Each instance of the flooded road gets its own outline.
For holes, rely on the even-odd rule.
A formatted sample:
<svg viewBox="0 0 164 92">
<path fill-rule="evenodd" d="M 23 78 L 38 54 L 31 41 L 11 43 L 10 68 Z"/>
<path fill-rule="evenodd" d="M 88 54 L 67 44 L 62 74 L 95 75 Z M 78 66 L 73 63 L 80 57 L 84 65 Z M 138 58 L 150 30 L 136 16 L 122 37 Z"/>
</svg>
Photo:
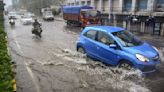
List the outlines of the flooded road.
<svg viewBox="0 0 164 92">
<path fill-rule="evenodd" d="M 8 20 L 6 18 L 5 25 L 6 31 L 8 35 L 9 47 L 11 55 L 13 60 L 16 64 L 16 76 L 18 91 L 16 92 L 163 92 L 164 88 L 162 88 L 164 84 L 164 69 L 163 62 L 159 65 L 159 70 L 155 73 L 145 78 L 138 70 L 126 71 L 109 66 L 107 66 L 97 61 L 87 58 L 86 56 L 76 52 L 76 42 L 78 39 L 81 29 L 74 27 L 66 27 L 63 21 L 56 20 L 52 22 L 47 22 L 41 21 L 43 30 L 42 38 L 40 39 L 31 34 L 32 25 L 23 25 L 19 22 L 19 18 L 16 22 L 16 26 L 12 27 L 8 24 Z M 164 62 L 164 49 L 163 38 L 157 38 L 152 40 L 152 37 L 142 37 L 142 38 L 148 41 L 152 44 L 156 45 L 159 43 L 161 44 L 158 46 L 162 60 Z"/>
</svg>

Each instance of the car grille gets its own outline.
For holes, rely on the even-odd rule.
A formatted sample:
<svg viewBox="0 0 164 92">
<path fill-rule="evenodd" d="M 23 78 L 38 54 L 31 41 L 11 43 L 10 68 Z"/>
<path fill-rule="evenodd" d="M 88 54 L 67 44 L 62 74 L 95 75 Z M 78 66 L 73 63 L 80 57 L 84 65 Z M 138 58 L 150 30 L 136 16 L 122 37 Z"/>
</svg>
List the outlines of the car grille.
<svg viewBox="0 0 164 92">
<path fill-rule="evenodd" d="M 158 61 L 159 60 L 159 56 L 158 55 L 152 58 L 154 62 L 155 61 Z"/>
<path fill-rule="evenodd" d="M 143 72 L 147 72 L 155 70 L 155 66 L 145 66 L 142 70 Z"/>
<path fill-rule="evenodd" d="M 99 20 L 97 19 L 89 19 L 89 22 L 92 24 L 98 23 Z"/>
</svg>

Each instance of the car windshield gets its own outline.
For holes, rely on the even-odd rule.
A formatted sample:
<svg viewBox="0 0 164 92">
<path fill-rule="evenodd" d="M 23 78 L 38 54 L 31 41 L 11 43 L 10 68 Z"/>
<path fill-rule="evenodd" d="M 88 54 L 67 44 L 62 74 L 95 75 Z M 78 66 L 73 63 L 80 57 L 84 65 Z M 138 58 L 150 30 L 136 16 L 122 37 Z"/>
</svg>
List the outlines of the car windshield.
<svg viewBox="0 0 164 92">
<path fill-rule="evenodd" d="M 16 13 L 14 12 L 10 12 L 9 15 L 16 15 Z"/>
<path fill-rule="evenodd" d="M 88 17 L 96 17 L 97 15 L 97 11 L 95 10 L 87 10 L 89 11 L 85 11 L 85 16 Z"/>
<path fill-rule="evenodd" d="M 131 32 L 127 31 L 118 31 L 120 32 L 116 32 L 112 33 L 115 37 L 121 44 L 122 46 L 126 47 L 130 47 L 142 45 L 143 43 L 138 37 L 134 36 Z"/>
<path fill-rule="evenodd" d="M 32 17 L 28 15 L 24 15 L 24 16 L 21 17 L 23 18 L 30 18 Z"/>
<path fill-rule="evenodd" d="M 46 14 L 44 15 L 48 16 L 52 16 L 53 15 L 52 12 L 46 12 Z"/>
<path fill-rule="evenodd" d="M 26 14 L 25 15 L 32 17 L 33 14 L 31 13 L 28 13 Z"/>
</svg>

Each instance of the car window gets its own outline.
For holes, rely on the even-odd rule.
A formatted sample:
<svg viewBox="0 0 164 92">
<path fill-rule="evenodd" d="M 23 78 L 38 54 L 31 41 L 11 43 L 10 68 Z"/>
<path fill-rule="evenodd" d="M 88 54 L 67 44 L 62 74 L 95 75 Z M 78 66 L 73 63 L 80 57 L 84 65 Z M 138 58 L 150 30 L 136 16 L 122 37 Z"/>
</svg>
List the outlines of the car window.
<svg viewBox="0 0 164 92">
<path fill-rule="evenodd" d="M 103 32 L 99 31 L 98 34 L 98 39 L 97 37 L 98 42 L 100 42 L 106 45 L 114 44 L 114 40 L 107 34 Z"/>
<path fill-rule="evenodd" d="M 115 37 L 121 44 L 122 46 L 126 47 L 130 47 L 142 45 L 143 43 L 139 38 L 135 36 L 131 33 L 130 32 L 125 30 L 126 31 L 121 31 L 112 33 Z"/>
<path fill-rule="evenodd" d="M 95 40 L 96 35 L 97 31 L 91 30 L 89 31 L 88 31 L 83 35 L 86 36 L 88 38 Z"/>
</svg>

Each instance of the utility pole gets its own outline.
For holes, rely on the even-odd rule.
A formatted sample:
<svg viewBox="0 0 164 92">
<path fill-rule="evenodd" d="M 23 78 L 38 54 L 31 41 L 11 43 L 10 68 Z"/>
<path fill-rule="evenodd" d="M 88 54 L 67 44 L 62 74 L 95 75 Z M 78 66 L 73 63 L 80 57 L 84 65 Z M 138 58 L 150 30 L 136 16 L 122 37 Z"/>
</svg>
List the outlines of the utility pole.
<svg viewBox="0 0 164 92">
<path fill-rule="evenodd" d="M 74 5 L 76 5 L 77 1 L 75 0 L 74 1 Z"/>
<path fill-rule="evenodd" d="M 0 20 L 3 20 L 3 15 L 4 7 L 5 3 L 4 5 L 3 0 L 1 0 L 0 3 Z"/>
</svg>

